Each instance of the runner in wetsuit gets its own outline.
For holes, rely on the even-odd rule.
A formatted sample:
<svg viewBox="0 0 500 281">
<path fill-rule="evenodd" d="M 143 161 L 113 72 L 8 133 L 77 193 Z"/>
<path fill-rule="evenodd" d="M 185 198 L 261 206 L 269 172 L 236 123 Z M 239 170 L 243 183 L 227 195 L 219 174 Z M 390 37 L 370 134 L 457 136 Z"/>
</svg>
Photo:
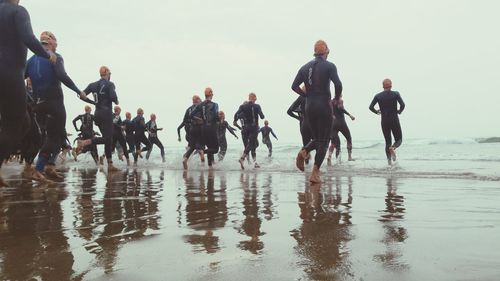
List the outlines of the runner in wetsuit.
<svg viewBox="0 0 500 281">
<path fill-rule="evenodd" d="M 235 133 L 236 129 L 230 126 L 226 120 L 225 122 L 225 114 L 223 111 L 219 111 L 219 120 L 217 123 L 217 135 L 220 149 L 218 155 L 219 162 L 223 160 L 227 151 L 226 129 L 227 130 L 237 139 L 238 139 L 238 137 Z"/>
<path fill-rule="evenodd" d="M 49 59 L 53 63 L 57 62 L 55 54 L 46 51 L 34 35 L 32 29 L 29 15 L 26 9 L 18 4 L 18 0 L 0 0 L 0 33 L 2 37 L 0 41 L 0 112 L 1 119 L 0 126 L 0 169 L 4 160 L 9 158 L 11 153 L 15 150 L 29 130 L 29 117 L 27 113 L 26 94 L 24 79 L 26 64 L 27 52 L 27 48 L 37 55 Z M 0 174 L 0 187 L 4 186 L 8 186 Z"/>
<path fill-rule="evenodd" d="M 342 99 L 332 101 L 333 117 L 334 117 L 331 138 L 332 143 L 330 147 L 328 158 L 329 163 L 334 149 L 336 149 L 336 158 L 338 158 L 341 150 L 340 139 L 338 135 L 339 131 L 343 134 L 346 139 L 347 143 L 348 157 L 348 161 L 353 161 L 352 156 L 352 139 L 350 131 L 348 126 L 346 122 L 344 114 L 348 115 L 354 122 L 355 117 L 353 116 L 345 110 Z"/>
<path fill-rule="evenodd" d="M 191 142 L 191 138 L 190 134 L 192 123 L 190 116 L 191 113 L 198 104 L 201 103 L 201 99 L 198 95 L 194 95 L 192 98 L 192 105 L 186 109 L 183 120 L 177 129 L 178 137 L 178 141 L 181 142 L 181 138 L 180 133 L 181 130 L 184 126 L 185 132 L 185 138 L 188 143 L 188 146 Z"/>
<path fill-rule="evenodd" d="M 262 127 L 259 129 L 259 133 L 262 133 L 262 142 L 267 146 L 269 151 L 268 156 L 268 157 L 272 157 L 272 143 L 270 138 L 270 134 L 277 140 L 278 140 L 277 136 L 275 134 L 272 129 L 273 128 L 268 127 L 269 123 L 266 119 L 264 122 L 264 127 Z"/>
<path fill-rule="evenodd" d="M 128 148 L 127 154 L 133 153 L 132 154 L 134 158 L 134 164 L 138 164 L 137 163 L 138 156 L 135 149 L 135 125 L 131 118 L 131 114 L 130 112 L 126 112 L 125 116 L 126 118 L 123 122 L 124 130 L 125 128 L 126 140 Z"/>
<path fill-rule="evenodd" d="M 376 114 L 381 115 L 381 124 L 382 130 L 385 140 L 385 150 L 389 166 L 392 162 L 396 160 L 396 155 L 395 150 L 402 144 L 402 132 L 399 120 L 398 114 L 401 114 L 405 108 L 405 104 L 402 99 L 400 93 L 396 91 L 392 91 L 392 81 L 386 78 L 383 82 L 384 91 L 376 94 L 369 107 L 370 110 Z M 395 142 L 392 144 L 391 132 L 394 136 Z M 374 109 L 377 102 L 379 106 L 379 110 Z M 399 111 L 397 106 L 399 102 Z"/>
<path fill-rule="evenodd" d="M 123 153 L 126 159 L 127 165 L 130 165 L 129 155 L 127 146 L 127 142 L 124 135 L 124 125 L 121 118 L 120 113 L 121 115 L 121 109 L 118 105 L 114 107 L 113 120 L 113 148 L 115 148 L 117 142 L 118 143 L 119 143 L 123 151 Z M 123 160 L 123 157 L 119 159 Z"/>
<path fill-rule="evenodd" d="M 241 105 L 239 109 L 235 114 L 235 118 L 233 122 L 234 123 L 238 122 L 236 118 L 238 116 L 244 120 L 244 124 L 243 131 L 244 129 L 245 138 L 247 138 L 247 143 L 244 150 L 243 154 L 240 158 L 239 162 L 240 162 L 241 169 L 244 169 L 244 161 L 248 154 L 257 147 L 257 139 L 259 131 L 259 125 L 258 118 L 263 119 L 265 118 L 260 106 L 261 105 L 256 104 L 257 96 L 253 93 L 249 93 L 249 101 L 245 104 Z M 260 168 L 256 161 L 256 157 L 254 157 L 255 168 Z"/>
<path fill-rule="evenodd" d="M 135 128 L 134 137 L 135 135 L 135 141 L 136 155 L 142 157 L 141 152 L 149 151 L 153 148 L 150 142 L 146 136 L 145 133 L 147 130 L 145 121 L 143 116 L 144 112 L 142 108 L 137 109 L 137 116 L 133 119 L 132 123 L 133 121 Z M 144 144 L 144 146 L 141 150 L 141 144 Z"/>
<path fill-rule="evenodd" d="M 150 140 L 151 145 L 157 145 L 161 152 L 162 162 L 165 163 L 165 155 L 164 148 L 161 142 L 158 137 L 157 132 L 163 130 L 163 128 L 158 128 L 157 125 L 156 121 L 156 117 L 155 113 L 150 115 L 150 119 L 151 120 L 146 123 L 146 127 L 148 132 L 149 142 Z M 152 146 L 151 149 L 147 152 L 146 159 L 149 159 L 152 150 Z"/>
<path fill-rule="evenodd" d="M 117 106 L 119 104 L 115 89 L 114 83 L 110 81 L 111 75 L 110 69 L 106 66 L 102 66 L 99 71 L 101 79 L 100 80 L 90 84 L 88 86 L 84 91 L 87 94 L 93 94 L 95 105 L 96 103 L 95 118 L 95 122 L 99 129 L 103 137 L 97 137 L 90 140 L 85 140 L 78 145 L 104 144 L 105 148 L 105 155 L 107 159 L 108 167 L 108 171 L 117 171 L 118 169 L 113 166 L 112 156 L 113 138 L 113 110 L 112 106 L 114 102 Z"/>
<path fill-rule="evenodd" d="M 311 134 L 312 139 L 305 147 L 301 149 L 297 156 L 296 163 L 297 167 L 302 171 L 304 170 L 304 162 L 309 152 L 316 149 L 315 161 L 313 169 L 309 180 L 316 183 L 320 182 L 319 171 L 321 165 L 325 157 L 328 147 L 332 125 L 332 111 L 330 103 L 331 96 L 330 89 L 330 81 L 334 82 L 335 90 L 335 99 L 339 99 L 342 92 L 342 84 L 338 76 L 336 66 L 332 63 L 327 61 L 329 50 L 326 42 L 320 40 L 315 43 L 314 50 L 315 59 L 301 67 L 292 84 L 292 90 L 302 96 L 306 96 L 305 117 L 305 122 Z M 303 83 L 305 83 L 306 93 L 299 87 Z"/>
<path fill-rule="evenodd" d="M 199 152 L 201 161 L 204 162 L 204 150 L 202 142 L 202 134 L 203 118 L 201 110 L 195 113 L 197 114 L 192 114 L 197 106 L 201 103 L 201 99 L 197 96 L 193 97 L 193 102 L 195 102 L 195 97 L 197 97 L 196 102 L 198 102 L 191 107 L 193 107 L 189 114 L 188 118 L 189 122 L 189 130 L 186 131 L 186 136 L 188 136 L 189 141 L 186 153 L 183 156 L 183 161 L 182 163 L 185 170 L 188 168 L 188 161 L 192 153 L 196 150 Z M 190 110 L 190 108 L 187 109 Z"/>
<path fill-rule="evenodd" d="M 207 154 L 208 162 L 208 166 L 212 167 L 214 160 L 214 154 L 219 151 L 219 146 L 217 134 L 218 109 L 218 104 L 213 102 L 212 103 L 213 94 L 213 90 L 210 88 L 206 88 L 204 93 L 206 99 L 195 108 L 191 113 L 190 117 L 193 118 L 201 113 L 202 124 L 201 129 L 201 141 L 202 147 L 206 147 L 204 153 Z"/>
<path fill-rule="evenodd" d="M 57 57 L 57 61 L 54 66 L 47 58 L 36 55 L 32 56 L 27 62 L 26 77 L 30 78 L 33 89 L 33 95 L 36 104 L 35 111 L 38 117 L 46 119 L 46 136 L 38 157 L 36 165 L 36 170 L 33 174 L 33 179 L 38 180 L 45 180 L 41 173 L 44 172 L 49 177 L 57 179 L 63 179 L 55 170 L 55 161 L 67 136 L 65 128 L 66 122 L 66 112 L 64 104 L 64 97 L 61 82 L 67 87 L 74 91 L 77 95 L 81 95 L 82 93 L 71 79 L 66 73 L 62 56 L 56 53 L 57 41 L 56 37 L 50 32 L 43 32 L 40 38 L 44 48 L 48 51 L 55 53 Z"/>
<path fill-rule="evenodd" d="M 95 120 L 94 114 L 91 114 L 92 110 L 91 106 L 85 105 L 85 114 L 79 115 L 73 119 L 72 123 L 76 131 L 80 132 L 77 139 L 82 140 L 88 140 L 94 138 L 96 134 L 93 127 Z M 73 151 L 73 156 L 76 162 L 78 154 L 82 154 L 90 151 L 91 155 L 97 165 L 99 160 L 98 157 L 97 145 L 88 145 L 81 150 L 75 149 Z M 79 120 L 81 123 L 79 129 L 76 125 Z"/>
</svg>

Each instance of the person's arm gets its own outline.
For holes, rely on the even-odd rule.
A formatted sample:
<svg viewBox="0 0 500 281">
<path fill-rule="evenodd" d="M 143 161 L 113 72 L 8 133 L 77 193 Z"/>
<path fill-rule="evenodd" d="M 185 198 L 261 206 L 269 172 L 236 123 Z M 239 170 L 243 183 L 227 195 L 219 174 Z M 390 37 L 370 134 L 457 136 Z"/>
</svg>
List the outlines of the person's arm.
<svg viewBox="0 0 500 281">
<path fill-rule="evenodd" d="M 278 139 L 277 137 L 271 128 L 270 131 L 270 132 L 277 141 Z"/>
<path fill-rule="evenodd" d="M 20 38 L 25 45 L 35 54 L 39 56 L 43 57 L 47 59 L 51 59 L 51 62 L 55 63 L 55 57 L 52 53 L 52 55 L 44 49 L 40 42 L 38 41 L 33 33 L 31 22 L 29 14 L 25 8 L 21 6 L 18 6 L 18 10 L 15 16 L 14 21 L 16 30 Z"/>
<path fill-rule="evenodd" d="M 300 87 L 301 84 L 305 82 L 304 81 L 302 74 L 301 76 L 301 72 L 300 69 L 296 76 L 292 84 L 291 89 L 295 92 L 301 96 L 305 96 L 306 94 Z"/>
<path fill-rule="evenodd" d="M 184 121 L 178 126 L 177 130 L 178 138 L 179 143 L 181 141 L 181 137 L 180 133 L 181 129 L 185 126 L 185 122 Z"/>
<path fill-rule="evenodd" d="M 330 79 L 334 84 L 335 90 L 335 95 L 334 99 L 338 101 L 342 93 L 343 87 L 339 77 L 338 74 L 336 66 L 333 63 L 333 68 L 331 72 Z"/>
<path fill-rule="evenodd" d="M 376 114 L 380 114 L 380 110 L 376 110 L 375 108 L 375 104 L 378 102 L 377 97 L 378 96 L 375 96 L 372 101 L 369 107 L 370 111 L 371 111 Z"/>
<path fill-rule="evenodd" d="M 77 127 L 76 121 L 77 122 L 79 119 L 80 121 L 81 115 L 80 115 L 78 116 L 75 118 L 74 118 L 72 122 L 76 131 L 78 132 L 79 130 Z"/>
<path fill-rule="evenodd" d="M 237 122 L 239 118 L 239 114 L 240 115 L 242 110 L 242 106 L 240 106 L 238 110 L 234 115 L 233 124 L 234 126 L 238 127 Z M 240 129 L 241 131 L 241 128 Z"/>
<path fill-rule="evenodd" d="M 65 86 L 72 90 L 78 95 L 80 95 L 81 91 L 80 90 L 75 84 L 71 78 L 68 75 L 65 70 L 64 64 L 64 60 L 61 55 L 57 55 L 57 60 L 55 65 L 54 66 L 55 71 L 57 79 L 62 82 Z"/>
<path fill-rule="evenodd" d="M 237 139 L 238 139 L 238 137 L 235 133 L 236 129 L 232 127 L 228 124 L 229 123 L 225 121 L 225 125 L 229 132 Z"/>
<path fill-rule="evenodd" d="M 294 118 L 300 121 L 300 117 L 299 116 L 295 111 L 296 107 L 297 108 L 301 101 L 300 102 L 301 97 L 298 97 L 291 105 L 287 111 L 287 114 L 293 118 Z"/>
<path fill-rule="evenodd" d="M 398 91 L 397 94 L 397 100 L 400 106 L 400 109 L 398 110 L 398 114 L 400 114 L 404 111 L 405 107 L 405 104 L 400 94 L 399 93 Z"/>
<path fill-rule="evenodd" d="M 96 105 L 96 102 L 88 98 L 88 94 L 92 93 L 92 85 L 94 84 L 89 84 L 86 89 L 81 92 L 80 99 L 83 101 L 93 105 Z M 83 99 L 82 97 L 82 93 L 85 97 Z"/>
<path fill-rule="evenodd" d="M 259 104 L 258 106 L 258 114 L 260 118 L 260 119 L 264 119 L 265 117 Z"/>
<path fill-rule="evenodd" d="M 117 99 L 116 89 L 114 83 L 110 82 L 109 89 L 109 93 L 111 101 L 117 105 L 119 104 L 118 97 Z"/>
<path fill-rule="evenodd" d="M 351 119 L 352 120 L 354 121 L 355 119 L 355 117 L 350 114 L 350 113 L 345 110 L 346 109 L 342 107 L 341 110 L 344 114 L 348 115 Z"/>
</svg>

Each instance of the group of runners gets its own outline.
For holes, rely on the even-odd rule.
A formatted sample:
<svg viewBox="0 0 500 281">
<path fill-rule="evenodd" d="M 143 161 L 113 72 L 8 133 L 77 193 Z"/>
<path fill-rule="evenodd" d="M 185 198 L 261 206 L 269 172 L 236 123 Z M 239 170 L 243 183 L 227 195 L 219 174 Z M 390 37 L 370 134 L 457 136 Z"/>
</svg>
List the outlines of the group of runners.
<svg viewBox="0 0 500 281">
<path fill-rule="evenodd" d="M 133 156 L 135 164 L 141 156 L 144 151 L 148 160 L 154 144 L 160 148 L 162 159 L 165 163 L 165 150 L 157 135 L 162 129 L 157 126 L 155 114 L 151 114 L 149 122 L 145 122 L 143 109 L 139 108 L 134 119 L 128 111 L 125 115 L 125 120 L 120 119 L 121 110 L 109 67 L 100 66 L 98 80 L 88 85 L 84 90 L 80 90 L 66 72 L 63 57 L 57 53 L 57 39 L 53 33 L 46 31 L 41 34 L 39 40 L 34 36 L 28 12 L 19 4 L 19 0 L 0 0 L 0 32 L 3 36 L 0 46 L 0 166 L 13 154 L 20 154 L 26 165 L 24 172 L 33 180 L 44 181 L 46 177 L 58 179 L 62 178 L 54 167 L 59 153 L 72 149 L 66 131 L 66 113 L 61 83 L 72 90 L 80 100 L 96 107 L 92 116 L 92 106 L 86 105 L 85 113 L 73 119 L 73 125 L 78 132 L 77 145 L 73 150 L 75 161 L 79 154 L 89 152 L 96 163 L 101 165 L 105 157 L 110 172 L 118 169 L 113 165 L 112 154 L 116 149 L 119 158 L 124 157 L 130 165 L 129 154 Z M 314 59 L 301 67 L 292 84 L 292 90 L 300 95 L 287 110 L 289 115 L 299 120 L 303 146 L 296 156 L 296 167 L 303 172 L 312 150 L 316 152 L 309 181 L 320 182 L 320 168 L 327 154 L 330 142 L 329 162 L 335 149 L 337 158 L 340 152 L 340 131 L 347 140 L 348 159 L 352 161 L 352 138 L 344 116 L 356 119 L 346 111 L 342 98 L 342 85 L 335 65 L 327 60 L 330 51 L 325 41 L 319 40 L 314 44 Z M 227 150 L 226 131 L 238 138 L 236 131 L 226 120 L 225 114 L 213 100 L 213 90 L 206 87 L 203 100 L 195 94 L 177 131 L 181 142 L 180 132 L 184 127 L 187 146 L 182 162 L 184 169 L 188 168 L 189 159 L 195 151 L 204 163 L 206 154 L 209 168 L 214 166 L 216 153 L 219 161 L 223 161 Z M 262 133 L 262 142 L 268 146 L 268 157 L 272 156 L 271 135 L 277 139 L 267 120 L 261 128 L 259 122 L 265 118 L 255 93 L 249 93 L 247 101 L 241 104 L 234 115 L 232 125 L 240 129 L 244 149 L 239 161 L 242 170 L 249 164 L 258 169 L 256 150 L 259 144 L 257 134 Z M 401 144 L 402 136 L 398 115 L 404 110 L 404 103 L 399 93 L 392 90 L 392 82 L 386 78 L 383 82 L 384 91 L 376 95 L 369 107 L 371 111 L 382 116 L 382 129 L 386 143 L 386 154 L 389 164 L 396 159 L 395 149 Z M 96 145 L 104 145 L 104 156 L 99 157 Z M 35 54 L 27 61 L 28 47 Z M 334 98 L 330 92 L 330 82 L 335 86 Z M 0 186 L 8 185 L 0 175 Z M 100 133 L 94 132 L 94 123 L 99 129 Z M 391 134 L 396 138 L 393 144 Z M 379 109 L 374 108 L 378 102 Z"/>
</svg>

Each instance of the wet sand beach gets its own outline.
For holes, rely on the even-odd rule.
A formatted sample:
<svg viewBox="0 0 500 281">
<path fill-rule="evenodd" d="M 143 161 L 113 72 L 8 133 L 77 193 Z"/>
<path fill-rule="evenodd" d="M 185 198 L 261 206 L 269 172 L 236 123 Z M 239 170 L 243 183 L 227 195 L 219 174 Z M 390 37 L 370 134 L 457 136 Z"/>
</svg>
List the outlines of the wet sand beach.
<svg viewBox="0 0 500 281">
<path fill-rule="evenodd" d="M 305 175 L 297 172 L 235 171 L 205 171 L 200 169 L 186 172 L 157 167 L 131 169 L 109 175 L 97 169 L 85 169 L 69 165 L 63 182 L 48 186 L 35 185 L 16 176 L 20 168 L 8 166 L 3 172 L 15 187 L 2 189 L 0 199 L 0 280 L 500 280 L 500 207 L 500 190 L 498 181 L 455 178 L 412 178 L 390 171 L 371 176 L 355 176 L 331 169 L 320 185 L 309 185 Z"/>
</svg>

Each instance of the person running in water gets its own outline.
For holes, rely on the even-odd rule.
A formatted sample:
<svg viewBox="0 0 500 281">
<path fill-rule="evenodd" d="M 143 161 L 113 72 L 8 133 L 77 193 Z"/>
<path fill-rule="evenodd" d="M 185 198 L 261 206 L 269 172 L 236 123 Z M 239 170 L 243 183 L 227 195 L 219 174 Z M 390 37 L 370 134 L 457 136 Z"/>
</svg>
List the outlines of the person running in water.
<svg viewBox="0 0 500 281">
<path fill-rule="evenodd" d="M 201 98 L 195 95 L 193 98 L 193 105 L 186 110 L 186 114 L 189 112 L 188 116 L 185 115 L 183 123 L 189 126 L 189 129 L 186 128 L 186 138 L 188 141 L 188 145 L 186 153 L 183 156 L 183 161 L 182 163 L 185 170 L 188 168 L 188 161 L 192 153 L 196 150 L 199 152 L 200 157 L 202 164 L 204 161 L 204 150 L 202 142 L 202 135 L 203 119 L 202 112 L 198 111 L 194 114 L 192 114 L 201 102 Z"/>
<path fill-rule="evenodd" d="M 396 162 L 396 149 L 402 144 L 402 132 L 398 115 L 402 113 L 405 108 L 405 104 L 399 92 L 395 91 L 392 91 L 392 81 L 389 79 L 383 79 L 383 91 L 377 94 L 372 101 L 369 108 L 372 112 L 381 116 L 381 124 L 382 130 L 385 140 L 385 151 L 389 166 L 392 164 L 391 160 Z M 394 137 L 395 141 L 392 145 L 391 132 Z M 379 110 L 375 109 L 377 102 L 379 106 Z M 399 111 L 397 105 L 399 102 Z"/>
<path fill-rule="evenodd" d="M 163 128 L 158 128 L 157 125 L 156 121 L 156 117 L 155 113 L 150 115 L 150 120 L 146 123 L 146 127 L 148 132 L 148 138 L 151 144 L 152 145 L 157 145 L 161 152 L 162 162 L 165 163 L 165 155 L 164 148 L 161 142 L 158 137 L 157 132 L 163 130 Z M 149 159 L 152 149 L 151 145 L 151 149 L 147 152 L 146 159 Z"/>
<path fill-rule="evenodd" d="M 197 105 L 201 103 L 201 99 L 198 95 L 194 95 L 192 98 L 192 105 L 186 109 L 183 120 L 177 129 L 178 137 L 178 141 L 181 142 L 181 137 L 180 132 L 183 127 L 184 127 L 185 131 L 185 138 L 189 145 L 191 138 L 190 134 L 192 123 L 192 121 L 190 117 L 191 113 L 196 107 Z"/>
<path fill-rule="evenodd" d="M 259 129 L 259 133 L 262 133 L 262 142 L 267 146 L 269 151 L 268 156 L 268 157 L 272 157 L 272 143 L 270 138 L 270 134 L 277 140 L 278 140 L 277 136 L 275 134 L 272 129 L 272 128 L 269 127 L 269 123 L 266 119 L 264 122 L 264 127 L 263 127 Z"/>
<path fill-rule="evenodd" d="M 123 122 L 123 124 L 126 136 L 126 140 L 128 149 L 127 154 L 133 153 L 132 154 L 134 158 L 134 164 L 138 164 L 137 163 L 138 156 L 135 149 L 135 142 L 136 144 L 135 135 L 135 125 L 131 117 L 132 117 L 130 112 L 126 112 L 125 116 L 126 118 Z"/>
<path fill-rule="evenodd" d="M 219 150 L 219 146 L 217 132 L 217 122 L 219 118 L 218 113 L 219 112 L 217 103 L 212 102 L 213 96 L 213 90 L 210 88 L 206 88 L 204 92 L 205 96 L 205 100 L 196 107 L 191 113 L 191 119 L 198 115 L 197 114 L 201 113 L 202 124 L 201 137 L 201 141 L 202 147 L 206 147 L 205 154 L 207 154 L 208 162 L 208 166 L 211 168 L 214 162 L 214 156 Z"/>
<path fill-rule="evenodd" d="M 243 116 L 240 110 L 243 106 L 244 105 L 248 103 L 248 100 L 246 100 L 240 106 L 238 110 L 234 115 L 234 120 L 239 120 L 241 125 L 240 127 L 237 122 L 233 122 L 233 125 L 238 128 L 241 132 L 241 137 L 243 144 L 243 150 L 248 144 L 247 130 L 244 130 L 245 126 L 245 122 L 243 118 Z M 250 156 L 254 159 L 256 159 L 256 150 L 259 145 L 258 138 L 252 150 L 251 148 L 250 155 L 245 156 L 248 161 L 248 164 L 251 164 L 250 160 Z"/>
<path fill-rule="evenodd" d="M 340 100 L 333 100 L 332 103 L 333 115 L 334 121 L 333 119 L 332 135 L 331 139 L 332 143 L 330 147 L 328 158 L 328 163 L 331 163 L 331 159 L 334 149 L 336 149 L 336 159 L 340 154 L 341 148 L 340 139 L 338 135 L 339 131 L 343 134 L 346 139 L 347 143 L 348 157 L 348 161 L 353 161 L 352 154 L 352 139 L 350 131 L 348 126 L 346 122 L 344 114 L 347 115 L 354 121 L 356 118 L 346 111 L 344 107 L 343 100 L 339 99 Z"/>
<path fill-rule="evenodd" d="M 236 113 L 233 123 L 237 122 L 236 116 L 240 116 L 244 121 L 244 125 L 243 129 L 245 132 L 245 138 L 247 138 L 247 143 L 244 151 L 239 161 L 242 170 L 244 167 L 244 161 L 248 154 L 257 147 L 257 139 L 259 131 L 259 118 L 264 119 L 265 117 L 261 109 L 260 105 L 255 103 L 257 99 L 255 93 L 249 93 L 249 101 L 245 104 L 241 105 L 239 109 Z M 256 161 L 256 154 L 253 159 L 255 168 L 259 168 L 260 167 Z"/>
<path fill-rule="evenodd" d="M 124 127 L 125 127 L 120 115 L 121 113 L 121 109 L 118 105 L 114 107 L 113 120 L 113 148 L 115 148 L 118 142 L 121 147 L 124 155 L 126 159 L 127 165 L 130 165 L 129 155 L 128 151 L 127 142 L 124 133 Z M 123 159 L 120 154 L 120 160 L 124 160 Z"/>
<path fill-rule="evenodd" d="M 3 37 L 0 41 L 0 114 L 1 118 L 0 127 L 0 169 L 3 162 L 9 158 L 12 152 L 16 150 L 18 145 L 22 142 L 23 137 L 28 133 L 30 125 L 27 111 L 26 92 L 24 80 L 28 47 L 34 54 L 47 59 L 55 65 L 57 58 L 53 52 L 47 52 L 36 38 L 33 33 L 29 14 L 25 8 L 19 5 L 19 0 L 0 0 L 0 33 Z M 8 185 L 0 175 L 0 187 Z"/>
<path fill-rule="evenodd" d="M 219 111 L 219 121 L 217 121 L 217 135 L 220 149 L 218 155 L 219 162 L 223 160 L 227 151 L 226 129 L 227 130 L 237 139 L 238 139 L 238 137 L 235 133 L 236 129 L 230 126 L 226 120 L 225 122 L 225 114 L 223 111 Z"/>
<path fill-rule="evenodd" d="M 57 173 L 55 169 L 55 161 L 67 136 L 65 128 L 66 124 L 66 112 L 64 104 L 64 97 L 61 82 L 80 96 L 84 95 L 66 73 L 62 56 L 56 53 L 57 44 L 57 40 L 54 34 L 46 31 L 41 34 L 40 39 L 45 49 L 56 54 L 57 58 L 55 66 L 47 59 L 41 56 L 35 55 L 30 58 L 27 63 L 26 76 L 30 78 L 33 89 L 33 95 L 36 102 L 35 111 L 38 116 L 46 120 L 46 134 L 43 145 L 39 153 L 35 169 L 33 173 L 33 179 L 41 181 L 45 180 L 44 176 L 40 173 L 45 172 L 45 175 L 51 178 L 60 180 L 63 177 Z"/>
<path fill-rule="evenodd" d="M 314 166 L 311 174 L 309 180 L 314 183 L 320 183 L 319 171 L 326 154 L 332 126 L 332 111 L 330 101 L 331 97 L 330 88 L 330 81 L 334 82 L 335 90 L 335 99 L 338 100 L 342 92 L 342 84 L 338 75 L 336 65 L 326 60 L 329 54 L 329 50 L 325 41 L 319 39 L 314 46 L 314 59 L 301 67 L 292 84 L 292 90 L 302 96 L 306 96 L 305 117 L 305 122 L 311 134 L 312 140 L 304 147 L 299 152 L 296 159 L 296 164 L 299 170 L 304 171 L 304 163 L 308 153 L 313 150 L 316 150 Z M 306 91 L 303 91 L 300 86 L 304 82 Z"/>
<path fill-rule="evenodd" d="M 132 123 L 133 122 L 135 126 L 135 132 L 134 134 L 135 138 L 135 142 L 136 154 L 137 156 L 142 158 L 141 153 L 144 152 L 149 151 L 152 149 L 152 145 L 148 138 L 146 137 L 145 133 L 147 129 L 144 117 L 143 118 L 144 113 L 143 109 L 140 107 L 137 111 L 137 116 L 133 119 Z M 141 150 L 141 144 L 144 144 L 144 146 Z"/>
<path fill-rule="evenodd" d="M 103 137 L 96 137 L 92 139 L 79 142 L 79 147 L 93 144 L 95 145 L 104 144 L 105 148 L 105 155 L 107 159 L 108 167 L 109 172 L 117 171 L 118 169 L 114 167 L 112 159 L 113 137 L 113 103 L 117 105 L 119 104 L 114 83 L 110 81 L 111 76 L 111 72 L 109 68 L 105 66 L 99 68 L 100 80 L 90 84 L 88 86 L 84 91 L 85 94 L 93 94 L 95 105 L 96 103 L 95 118 L 95 122 L 99 129 Z"/>
<path fill-rule="evenodd" d="M 78 136 L 78 140 L 89 140 L 95 137 L 96 133 L 93 127 L 95 121 L 95 117 L 92 113 L 91 115 L 92 109 L 89 105 L 85 105 L 85 114 L 79 115 L 73 119 L 72 123 L 76 131 L 80 132 Z M 91 155 L 97 165 L 99 160 L 98 153 L 96 145 L 90 145 L 83 148 L 83 150 L 79 151 L 75 148 L 73 151 L 73 156 L 76 162 L 78 155 L 90 151 Z M 81 123 L 79 129 L 76 125 L 79 120 Z"/>
</svg>

